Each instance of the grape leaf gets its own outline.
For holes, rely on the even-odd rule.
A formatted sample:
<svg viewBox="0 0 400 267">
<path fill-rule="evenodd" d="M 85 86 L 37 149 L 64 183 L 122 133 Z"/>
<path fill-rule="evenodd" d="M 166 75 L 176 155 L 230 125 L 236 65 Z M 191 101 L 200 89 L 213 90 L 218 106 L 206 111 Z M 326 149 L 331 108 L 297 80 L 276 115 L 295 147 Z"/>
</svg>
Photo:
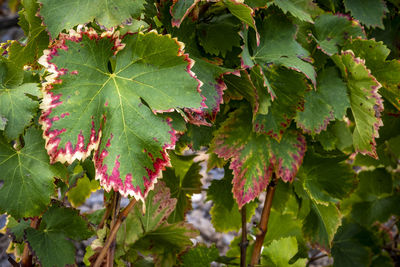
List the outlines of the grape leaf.
<svg viewBox="0 0 400 267">
<path fill-rule="evenodd" d="M 175 222 L 184 221 L 186 212 L 191 209 L 191 202 L 190 197 L 195 193 L 200 193 L 202 184 L 200 180 L 203 176 L 199 173 L 201 169 L 200 162 L 193 162 L 193 156 L 182 156 L 171 153 L 170 155 L 173 168 L 167 168 L 163 173 L 163 180 L 170 190 L 171 192 L 171 197 L 178 199 L 174 210 L 169 217 L 168 220 L 171 223 Z"/>
<path fill-rule="evenodd" d="M 24 130 L 26 126 L 30 123 L 36 112 L 39 106 L 39 102 L 32 99 L 27 95 L 39 95 L 39 90 L 38 85 L 34 83 L 25 83 L 21 85 L 13 88 L 5 87 L 0 84 L 0 114 L 5 117 L 1 120 L 7 122 L 5 126 L 5 136 L 9 139 L 16 139 Z"/>
<path fill-rule="evenodd" d="M 77 180 L 76 186 L 75 186 L 68 191 L 66 195 L 67 195 L 69 201 L 73 207 L 78 207 L 85 203 L 86 199 L 90 197 L 91 193 L 96 191 L 100 188 L 99 183 L 97 180 L 90 180 L 85 174 L 85 176 Z"/>
<path fill-rule="evenodd" d="M 231 14 L 223 14 L 218 16 L 213 16 L 209 21 L 205 22 L 201 22 L 197 24 L 197 34 L 199 42 L 206 52 L 216 56 L 220 55 L 224 58 L 228 52 L 232 51 L 233 47 L 239 47 L 241 38 L 238 33 L 240 29 L 240 21 L 236 17 Z M 221 34 L 222 31 L 225 34 Z"/>
<path fill-rule="evenodd" d="M 207 199 L 213 201 L 213 205 L 210 212 L 211 216 L 211 221 L 216 231 L 220 232 L 237 231 L 241 228 L 241 214 L 239 210 L 238 205 L 233 198 L 232 193 L 232 180 L 233 178 L 232 171 L 226 168 L 225 169 L 225 175 L 223 179 L 219 180 L 213 180 L 207 192 Z M 258 204 L 257 202 L 252 202 L 246 205 L 246 221 L 249 222 L 254 214 Z"/>
<path fill-rule="evenodd" d="M 278 6 L 285 14 L 288 12 L 292 14 L 294 16 L 303 21 L 307 21 L 308 22 L 313 23 L 313 20 L 311 16 L 311 11 L 316 8 L 316 4 L 311 0 L 274 0 L 274 4 Z"/>
<path fill-rule="evenodd" d="M 48 157 L 44 149 L 44 141 L 39 130 L 33 128 L 29 128 L 24 137 L 25 146 L 20 150 L 14 150 L 10 144 L 0 135 L 0 180 L 4 180 L 4 184 L 0 190 L 0 213 L 6 212 L 16 219 L 24 217 L 29 217 L 38 216 L 47 206 L 50 202 L 50 198 L 53 194 L 55 189 L 54 181 L 53 177 L 62 175 L 64 168 L 58 165 L 50 165 Z M 10 202 L 11 194 L 15 200 Z"/>
<path fill-rule="evenodd" d="M 200 108 L 201 104 L 201 97 L 196 89 L 200 84 L 191 75 L 190 68 L 192 61 L 182 52 L 182 44 L 167 36 L 158 35 L 155 31 L 144 34 L 127 35 L 123 40 L 125 48 L 117 53 L 123 45 L 115 35 L 110 38 L 99 36 L 92 30 L 62 35 L 58 44 L 48 52 L 42 62 L 52 74 L 47 79 L 44 90 L 44 98 L 41 107 L 43 111 L 40 121 L 45 132 L 46 146 L 52 162 L 66 162 L 71 163 L 76 159 L 84 159 L 90 155 L 91 151 L 95 151 L 94 160 L 96 171 L 96 177 L 107 190 L 113 189 L 125 196 L 130 195 L 143 200 L 154 183 L 160 171 L 169 161 L 166 150 L 174 146 L 176 136 L 167 119 L 155 116 L 156 112 L 170 111 L 178 107 Z M 115 53 L 115 69 L 110 71 L 107 67 L 110 59 Z"/>
<path fill-rule="evenodd" d="M 311 238 L 312 242 L 318 244 L 325 249 L 329 249 L 334 236 L 337 230 L 341 223 L 341 217 L 338 209 L 334 204 L 330 203 L 327 206 L 325 205 L 318 204 L 311 200 L 311 207 L 310 212 L 305 219 L 303 223 L 303 232 L 307 237 Z"/>
<path fill-rule="evenodd" d="M 254 30 L 258 35 L 254 17 L 253 19 L 254 14 L 254 10 L 248 6 L 246 4 L 236 0 L 224 0 L 224 3 L 228 8 L 231 13 L 232 14 L 246 24 L 254 29 Z"/>
<path fill-rule="evenodd" d="M 212 262 L 218 259 L 219 255 L 219 253 L 218 249 L 214 245 L 210 247 L 209 248 L 203 245 L 190 249 L 186 254 L 183 255 L 183 266 L 190 267 L 197 267 L 210 266 L 211 262 Z"/>
<path fill-rule="evenodd" d="M 346 11 L 350 11 L 352 16 L 368 27 L 379 27 L 384 29 L 383 20 L 384 14 L 388 11 L 383 0 L 344 0 L 344 4 Z"/>
<path fill-rule="evenodd" d="M 52 38 L 56 38 L 61 31 L 70 29 L 79 24 L 83 24 L 94 20 L 108 28 L 116 26 L 131 18 L 141 17 L 140 16 L 144 8 L 145 0 L 138 0 L 134 1 L 124 0 L 111 1 L 105 0 L 100 1 L 88 0 L 62 0 L 58 1 L 46 0 L 38 0 L 41 4 L 40 13 L 47 28 Z"/>
<path fill-rule="evenodd" d="M 349 49 L 353 51 L 356 57 L 359 57 L 365 59 L 365 63 L 367 67 L 381 84 L 383 87 L 378 91 L 400 111 L 400 93 L 398 87 L 400 84 L 400 61 L 396 59 L 390 60 L 386 60 L 390 53 L 390 50 L 381 42 L 377 42 L 374 40 L 368 40 L 356 39 L 344 46 L 344 49 L 348 50 Z"/>
<path fill-rule="evenodd" d="M 339 267 L 366 266 L 370 266 L 372 256 L 372 252 L 368 245 L 371 239 L 372 233 L 366 229 L 355 223 L 350 223 L 345 220 L 342 226 L 338 230 L 333 241 L 332 251 L 332 255 L 334 259 L 334 265 L 332 266 Z"/>
<path fill-rule="evenodd" d="M 292 120 L 295 116 L 303 100 L 303 97 L 306 91 L 307 87 L 301 75 L 293 71 L 282 68 L 278 68 L 267 72 L 265 74 L 276 96 L 276 97 L 269 108 L 268 114 L 257 114 L 253 122 L 254 131 L 260 133 L 267 134 L 276 140 L 280 141 L 286 129 L 289 127 Z"/>
<path fill-rule="evenodd" d="M 298 251 L 298 246 L 297 241 L 295 237 L 287 237 L 272 241 L 270 245 L 266 246 L 262 253 L 261 264 L 263 265 L 275 267 L 286 267 L 290 266 L 297 267 L 306 266 L 307 259 L 299 259 L 293 263 L 288 262 L 295 256 Z"/>
<path fill-rule="evenodd" d="M 31 220 L 26 220 L 28 221 L 22 220 L 19 221 L 19 222 L 12 217 L 10 215 L 7 219 L 7 234 L 11 235 L 13 237 L 13 241 L 18 243 L 22 243 L 24 239 L 25 231 L 26 229 L 30 227 Z"/>
<path fill-rule="evenodd" d="M 45 267 L 49 267 L 58 266 L 62 267 L 68 264 L 75 264 L 75 245 L 68 239 L 79 240 L 83 240 L 89 238 L 94 233 L 88 229 L 88 226 L 84 219 L 80 216 L 78 211 L 72 209 L 53 206 L 43 215 L 39 230 L 31 228 L 26 229 L 26 237 L 30 246 L 41 263 Z"/>
<path fill-rule="evenodd" d="M 294 215 L 290 213 L 282 214 L 278 212 L 273 209 L 271 209 L 268 225 L 269 229 L 274 229 L 267 232 L 264 241 L 264 245 L 269 245 L 273 240 L 278 240 L 285 237 L 295 237 L 298 239 L 302 239 L 302 221 L 300 220 Z M 285 222 L 285 226 L 282 228 L 282 222 Z"/>
<path fill-rule="evenodd" d="M 8 49 L 9 56 L 9 60 L 13 61 L 21 70 L 23 66 L 27 64 L 35 66 L 37 65 L 37 59 L 43 54 L 43 50 L 47 48 L 49 43 L 49 37 L 44 26 L 42 26 L 42 21 L 36 14 L 39 8 L 39 4 L 34 0 L 23 0 L 21 2 L 24 8 L 19 13 L 19 24 L 23 30 L 27 39 L 24 45 L 17 41 L 13 41 Z"/>
<path fill-rule="evenodd" d="M 359 22 L 355 21 L 348 17 L 341 15 L 325 14 L 321 14 L 315 21 L 315 35 L 318 44 L 318 48 L 328 55 L 332 55 L 339 52 L 339 48 L 344 45 L 347 39 L 361 37 L 365 38 L 365 34 Z"/>
<path fill-rule="evenodd" d="M 297 34 L 296 26 L 291 23 L 289 19 L 282 15 L 272 15 L 263 20 L 262 26 L 259 30 L 261 37 L 259 46 L 253 48 L 254 52 L 251 58 L 257 64 L 263 66 L 267 64 L 274 63 L 301 72 L 316 85 L 316 74 L 314 68 L 310 63 L 312 60 L 309 52 L 300 45 L 296 40 L 296 32 Z"/>
<path fill-rule="evenodd" d="M 170 8 L 170 12 L 172 17 L 171 25 L 179 28 L 182 22 L 188 15 L 193 9 L 199 1 L 200 0 L 174 0 L 173 3 Z"/>
<path fill-rule="evenodd" d="M 298 175 L 304 182 L 304 189 L 308 192 L 310 197 L 317 203 L 326 205 L 330 202 L 334 202 L 347 196 L 354 190 L 357 183 L 356 176 L 350 165 L 343 162 L 343 158 L 323 158 L 311 153 L 307 153 Z"/>
<path fill-rule="evenodd" d="M 341 71 L 343 79 L 346 81 L 350 96 L 350 103 L 355 122 L 355 128 L 353 134 L 353 144 L 356 152 L 369 155 L 375 158 L 377 157 L 376 150 L 376 145 L 375 138 L 379 136 L 378 131 L 379 127 L 383 125 L 380 114 L 383 110 L 382 98 L 377 92 L 381 85 L 371 74 L 369 69 L 366 68 L 365 63 L 362 59 L 356 58 L 353 52 L 349 50 L 339 55 L 334 55 L 332 58 Z"/>
<path fill-rule="evenodd" d="M 223 157 L 225 160 L 231 159 L 230 167 L 233 171 L 234 175 L 233 184 L 233 194 L 240 208 L 245 204 L 257 197 L 267 186 L 273 171 L 285 181 L 289 181 L 293 179 L 303 158 L 305 151 L 305 138 L 296 132 L 287 131 L 282 139 L 280 144 L 265 135 L 258 135 L 252 131 L 252 113 L 248 107 L 244 105 L 230 114 L 228 118 L 215 133 L 211 148 L 219 157 Z"/>
<path fill-rule="evenodd" d="M 343 82 L 335 68 L 326 68 L 318 76 L 318 84 L 317 91 L 312 90 L 306 93 L 304 100 L 304 110 L 297 112 L 295 119 L 298 126 L 305 132 L 311 134 L 317 134 L 326 129 L 330 121 L 337 119 L 342 120 L 347 110 L 350 106 L 350 101 L 347 92 L 346 84 Z"/>
</svg>

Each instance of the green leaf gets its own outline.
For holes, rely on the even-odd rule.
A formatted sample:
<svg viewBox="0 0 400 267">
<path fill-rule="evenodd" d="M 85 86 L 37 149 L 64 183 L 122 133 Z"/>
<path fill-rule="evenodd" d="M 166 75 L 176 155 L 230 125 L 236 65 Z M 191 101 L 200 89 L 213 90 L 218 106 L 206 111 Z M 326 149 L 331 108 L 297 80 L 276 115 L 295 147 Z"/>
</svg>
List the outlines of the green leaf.
<svg viewBox="0 0 400 267">
<path fill-rule="evenodd" d="M 0 82 L 0 113 L 2 118 L 1 121 L 6 122 L 5 127 L 5 136 L 9 139 L 16 139 L 24 131 L 25 127 L 29 124 L 36 113 L 39 103 L 28 96 L 29 95 L 35 96 L 39 94 L 39 89 L 36 83 L 26 83 L 19 86 L 13 87 L 4 86 Z M 0 70 L 0 76 L 1 74 L 1 68 Z"/>
<path fill-rule="evenodd" d="M 304 221 L 303 228 L 304 234 L 312 240 L 312 243 L 316 243 L 325 249 L 329 249 L 334 236 L 337 230 L 341 223 L 341 217 L 339 212 L 337 208 L 334 204 L 330 203 L 327 205 L 322 205 L 315 202 L 311 200 L 311 207 L 310 212 Z"/>
<path fill-rule="evenodd" d="M 208 248 L 208 247 L 202 245 L 191 249 L 183 256 L 183 266 L 192 267 L 197 267 L 210 266 L 211 262 L 212 262 L 218 259 L 219 255 L 219 253 L 218 249 L 214 245 Z"/>
<path fill-rule="evenodd" d="M 169 217 L 168 220 L 171 223 L 182 221 L 184 221 L 186 212 L 191 209 L 191 202 L 190 197 L 195 193 L 200 193 L 202 184 L 201 181 L 202 176 L 200 173 L 201 167 L 199 162 L 193 162 L 193 156 L 182 156 L 171 153 L 170 155 L 173 168 L 167 168 L 163 173 L 163 180 L 170 190 L 171 192 L 171 197 L 178 199 L 174 210 Z"/>
<path fill-rule="evenodd" d="M 232 171 L 226 168 L 225 169 L 225 175 L 223 179 L 219 180 L 213 180 L 207 192 L 207 199 L 213 201 L 213 205 L 210 212 L 211 216 L 211 221 L 216 231 L 220 232 L 237 231 L 241 228 L 241 213 L 239 209 L 238 205 L 235 201 L 232 194 L 232 182 L 233 178 Z M 257 208 L 258 204 L 257 202 L 252 202 L 246 205 L 246 221 L 249 222 L 255 213 L 255 209 Z"/>
<path fill-rule="evenodd" d="M 333 266 L 337 267 L 370 266 L 372 256 L 372 252 L 368 245 L 372 241 L 370 241 L 372 233 L 366 229 L 354 223 L 350 223 L 345 221 L 341 227 L 338 230 L 333 241 L 332 251 L 332 255 L 334 259 L 334 264 Z"/>
<path fill-rule="evenodd" d="M 274 0 L 274 4 L 278 6 L 285 14 L 288 12 L 290 13 L 295 17 L 303 21 L 307 21 L 308 22 L 313 23 L 313 20 L 311 16 L 311 11 L 317 7 L 315 3 L 314 4 L 312 0 Z"/>
<path fill-rule="evenodd" d="M 270 213 L 268 224 L 268 228 L 270 229 L 267 233 L 264 240 L 264 245 L 268 245 L 273 241 L 288 237 L 295 237 L 302 240 L 302 221 L 298 219 L 295 215 L 290 213 L 282 214 L 272 209 Z"/>
<path fill-rule="evenodd" d="M 25 230 L 30 227 L 31 220 L 26 220 L 28 221 L 22 220 L 19 221 L 19 222 L 12 217 L 10 215 L 7 219 L 7 233 L 12 235 L 13 239 L 14 242 L 21 243 L 23 242 L 25 233 Z"/>
<path fill-rule="evenodd" d="M 40 215 L 50 202 L 50 198 L 53 194 L 55 189 L 54 181 L 53 177 L 61 175 L 63 168 L 57 165 L 50 165 L 48 156 L 44 148 L 44 141 L 39 130 L 30 127 L 27 131 L 24 137 L 25 146 L 20 150 L 14 150 L 10 144 L 0 136 L 0 180 L 4 180 L 4 184 L 0 190 L 0 213 L 6 212 L 17 219 L 24 217 L 32 217 Z M 10 202 L 10 195 L 16 200 Z"/>
<path fill-rule="evenodd" d="M 384 29 L 383 20 L 384 15 L 388 10 L 385 5 L 385 2 L 381 0 L 344 0 L 344 4 L 346 11 L 350 11 L 352 16 L 368 27 L 379 27 Z"/>
<path fill-rule="evenodd" d="M 312 65 L 305 61 L 309 62 L 313 59 L 310 58 L 310 53 L 299 44 L 296 40 L 296 32 L 297 34 L 296 26 L 291 23 L 289 19 L 282 15 L 271 15 L 263 20 L 262 26 L 259 30 L 260 36 L 260 45 L 253 48 L 254 52 L 251 58 L 257 64 L 264 66 L 267 64 L 274 63 L 301 72 L 316 85 L 316 74 Z"/>
<path fill-rule="evenodd" d="M 347 39 L 355 39 L 358 37 L 366 37 L 360 24 L 357 22 L 345 16 L 341 15 L 325 14 L 321 14 L 315 21 L 315 35 L 318 44 L 318 48 L 328 55 L 332 55 L 339 52 L 340 47 L 344 45 Z"/>
<path fill-rule="evenodd" d="M 335 202 L 344 198 L 350 194 L 354 190 L 357 183 L 356 176 L 350 165 L 344 162 L 342 158 L 327 158 L 319 157 L 311 153 L 307 153 L 305 157 L 304 162 L 300 170 L 298 175 L 304 182 L 304 188 L 315 202 L 319 204 L 327 205 L 331 202 Z"/>
<path fill-rule="evenodd" d="M 349 126 L 343 121 L 336 121 L 327 126 L 327 130 L 320 133 L 317 137 L 318 141 L 322 143 L 321 144 L 325 150 L 330 151 L 336 148 L 340 150 L 348 153 L 352 152 L 353 142 L 353 137 Z"/>
<path fill-rule="evenodd" d="M 377 42 L 374 40 L 364 40 L 356 39 L 346 45 L 344 48 L 352 50 L 356 56 L 365 59 L 365 64 L 376 78 L 382 85 L 383 87 L 378 91 L 400 111 L 400 94 L 398 88 L 400 85 L 400 61 L 396 59 L 390 60 L 386 60 L 390 53 L 390 50 L 381 42 Z"/>
<path fill-rule="evenodd" d="M 295 256 L 298 251 L 298 246 L 297 241 L 295 237 L 288 237 L 286 238 L 282 238 L 279 240 L 275 240 L 271 242 L 271 244 L 265 247 L 262 253 L 262 257 L 261 264 L 267 264 L 267 266 L 278 267 L 296 266 L 297 267 L 306 266 L 307 259 L 299 259 L 292 264 L 288 262 Z"/>
<path fill-rule="evenodd" d="M 80 216 L 78 211 L 72 209 L 53 206 L 43 215 L 39 230 L 28 228 L 26 231 L 26 237 L 30 246 L 41 263 L 45 267 L 49 267 L 58 266 L 62 267 L 68 264 L 74 264 L 75 260 L 75 245 L 68 239 L 79 240 L 83 240 L 92 236 L 93 232 L 88 229 L 87 222 Z"/>
<path fill-rule="evenodd" d="M 170 8 L 170 12 L 172 16 L 172 20 L 171 22 L 172 26 L 178 27 L 179 28 L 182 22 L 188 15 L 193 9 L 197 4 L 200 0 L 177 0 L 175 1 L 174 1 Z"/>
<path fill-rule="evenodd" d="M 212 148 L 215 153 L 226 160 L 231 159 L 230 167 L 233 171 L 234 175 L 233 184 L 233 193 L 240 209 L 245 204 L 257 197 L 267 186 L 273 171 L 285 181 L 291 181 L 294 177 L 303 158 L 305 150 L 305 141 L 303 136 L 295 132 L 287 131 L 283 137 L 280 144 L 265 135 L 258 135 L 252 131 L 252 123 L 251 125 L 252 111 L 245 105 L 230 114 L 228 118 L 215 133 L 212 143 Z"/>
<path fill-rule="evenodd" d="M 353 52 L 349 50 L 339 55 L 334 55 L 332 58 L 341 71 L 342 72 L 342 76 L 347 83 L 350 95 L 350 103 L 352 112 L 355 122 L 355 128 L 353 134 L 353 144 L 356 151 L 362 154 L 366 154 L 376 158 L 376 145 L 375 138 L 378 137 L 378 129 L 383 124 L 379 114 L 383 111 L 382 97 L 377 92 L 381 85 L 371 74 L 369 70 L 366 67 L 363 60 L 356 58 Z"/>
<path fill-rule="evenodd" d="M 67 193 L 68 200 L 71 204 L 74 207 L 78 207 L 84 204 L 86 200 L 86 199 L 90 197 L 91 193 L 97 191 L 100 187 L 99 182 L 96 180 L 90 180 L 85 174 L 85 176 L 79 179 L 74 187 L 70 189 Z"/>
<path fill-rule="evenodd" d="M 42 63 L 52 72 L 58 76 L 56 84 L 46 85 L 42 106 L 43 114 L 39 120 L 45 130 L 46 147 L 53 163 L 57 161 L 71 163 L 76 159 L 85 159 L 95 150 L 94 160 L 96 171 L 96 177 L 107 190 L 113 189 L 125 196 L 131 195 L 143 200 L 154 183 L 160 171 L 169 161 L 166 150 L 175 144 L 175 133 L 167 120 L 155 115 L 156 112 L 170 111 L 178 107 L 200 108 L 202 100 L 197 90 L 199 83 L 191 76 L 190 67 L 192 61 L 183 53 L 182 44 L 168 36 L 159 35 L 155 31 L 144 34 L 127 35 L 122 41 L 126 47 L 115 55 L 115 70 L 109 70 L 107 66 L 116 51 L 121 49 L 120 40 L 114 35 L 110 38 L 98 36 L 93 30 L 88 32 L 78 32 L 79 37 L 64 34 L 61 42 L 65 42 L 63 48 L 48 50 L 47 62 Z M 54 82 L 54 77 L 48 76 L 48 82 Z M 57 72 L 54 66 L 61 70 Z"/>
<path fill-rule="evenodd" d="M 52 38 L 56 38 L 61 31 L 70 29 L 79 24 L 83 24 L 94 20 L 108 28 L 116 26 L 124 22 L 130 18 L 140 17 L 141 13 L 144 8 L 145 0 L 139 0 L 135 1 L 123 0 L 112 1 L 104 0 L 95 3 L 91 0 L 61 0 L 56 2 L 49 0 L 38 0 L 41 4 L 40 13 L 46 26 Z"/>
<path fill-rule="evenodd" d="M 228 8 L 231 13 L 232 14 L 240 20 L 245 23 L 249 26 L 253 28 L 257 34 L 257 30 L 254 18 L 253 19 L 254 14 L 254 10 L 245 4 L 235 0 L 224 0 L 224 3 Z"/>
<path fill-rule="evenodd" d="M 213 16 L 208 22 L 201 22 L 197 24 L 197 33 L 199 42 L 206 52 L 216 56 L 220 55 L 224 58 L 228 52 L 232 51 L 233 47 L 239 47 L 241 38 L 238 33 L 240 29 L 240 24 L 238 19 L 234 15 L 230 14 L 221 14 L 223 15 Z M 221 34 L 222 31 L 225 34 Z"/>
<path fill-rule="evenodd" d="M 339 74 L 335 68 L 326 68 L 318 76 L 318 84 L 317 91 L 312 90 L 306 93 L 304 100 L 304 110 L 300 112 L 297 112 L 295 120 L 296 120 L 298 126 L 305 132 L 311 134 L 317 134 L 327 129 L 329 122 L 335 119 L 342 120 L 347 110 L 350 106 L 350 102 L 347 93 L 347 89 L 346 85 L 339 76 Z"/>
<path fill-rule="evenodd" d="M 291 70 L 280 68 L 266 72 L 265 74 L 276 96 L 268 110 L 268 114 L 257 114 L 253 122 L 254 131 L 260 133 L 266 134 L 278 141 L 280 141 L 286 129 L 289 127 L 292 120 L 295 116 L 302 103 L 307 86 L 304 81 L 301 75 Z"/>
<path fill-rule="evenodd" d="M 23 8 L 19 13 L 19 23 L 24 32 L 24 33 L 27 38 L 26 42 L 22 44 L 17 41 L 13 41 L 8 49 L 9 55 L 9 60 L 13 61 L 21 70 L 23 66 L 27 64 L 37 66 L 37 59 L 43 54 L 43 50 L 47 48 L 49 43 L 49 37 L 44 26 L 42 26 L 42 20 L 36 15 L 39 8 L 39 4 L 34 0 L 24 0 L 21 1 Z"/>
</svg>

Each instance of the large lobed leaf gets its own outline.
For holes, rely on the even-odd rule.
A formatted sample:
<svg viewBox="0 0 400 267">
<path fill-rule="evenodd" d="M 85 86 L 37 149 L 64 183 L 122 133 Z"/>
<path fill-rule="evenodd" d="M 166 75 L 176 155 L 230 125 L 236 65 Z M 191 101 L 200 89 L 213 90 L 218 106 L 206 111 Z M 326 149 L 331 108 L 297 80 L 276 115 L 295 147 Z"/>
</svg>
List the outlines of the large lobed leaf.
<svg viewBox="0 0 400 267">
<path fill-rule="evenodd" d="M 31 128 L 26 133 L 24 137 L 25 146 L 20 150 L 14 150 L 10 144 L 0 135 L 0 180 L 4 180 L 4 184 L 0 190 L 0 213 L 6 212 L 17 219 L 24 217 L 31 217 L 40 215 L 50 202 L 50 198 L 53 194 L 55 189 L 54 180 L 54 176 L 58 176 L 62 174 L 62 167 L 49 164 L 49 158 L 44 149 L 44 141 L 39 130 Z M 13 201 L 9 201 L 12 195 Z"/>
<path fill-rule="evenodd" d="M 385 5 L 385 2 L 382 0 L 344 0 L 344 5 L 347 11 L 351 12 L 352 16 L 359 20 L 368 27 L 377 27 L 384 28 L 383 22 L 383 18 L 385 14 L 388 10 Z"/>
<path fill-rule="evenodd" d="M 217 155 L 226 159 L 231 159 L 230 167 L 233 171 L 234 175 L 233 184 L 233 194 L 240 208 L 245 204 L 257 197 L 267 186 L 274 171 L 277 175 L 285 181 L 292 181 L 303 159 L 306 148 L 305 140 L 303 136 L 296 132 L 292 131 L 288 131 L 284 134 L 280 143 L 265 135 L 257 135 L 252 129 L 252 113 L 249 107 L 245 105 L 231 113 L 229 117 L 215 133 L 212 143 L 212 148 Z"/>
<path fill-rule="evenodd" d="M 71 31 L 69 35 L 62 35 L 59 42 L 50 50 L 45 52 L 41 62 L 51 73 L 43 87 L 44 98 L 41 107 L 43 111 L 40 120 L 46 141 L 46 146 L 52 162 L 66 162 L 71 163 L 76 159 L 85 159 L 95 150 L 94 159 L 96 171 L 96 177 L 107 190 L 113 189 L 126 196 L 131 195 L 143 200 L 152 187 L 160 171 L 169 161 L 166 149 L 175 146 L 175 132 L 170 125 L 169 121 L 154 114 L 158 112 L 169 111 L 179 107 L 200 108 L 202 99 L 198 92 L 200 83 L 189 69 L 193 63 L 182 50 L 182 44 L 175 39 L 152 32 L 127 35 L 122 41 L 114 34 L 107 32 L 100 36 L 93 30 L 76 32 Z"/>
<path fill-rule="evenodd" d="M 355 128 L 353 134 L 353 144 L 356 151 L 377 158 L 375 138 L 379 137 L 378 131 L 379 127 L 383 125 L 380 114 L 383 110 L 383 101 L 381 97 L 378 93 L 378 90 L 381 86 L 374 76 L 371 75 L 371 71 L 365 66 L 365 61 L 359 58 L 356 58 L 354 54 L 351 50 L 347 50 L 340 55 L 334 55 L 332 58 L 341 71 L 343 77 L 347 83 L 347 86 L 349 91 L 350 103 L 355 122 Z"/>
</svg>

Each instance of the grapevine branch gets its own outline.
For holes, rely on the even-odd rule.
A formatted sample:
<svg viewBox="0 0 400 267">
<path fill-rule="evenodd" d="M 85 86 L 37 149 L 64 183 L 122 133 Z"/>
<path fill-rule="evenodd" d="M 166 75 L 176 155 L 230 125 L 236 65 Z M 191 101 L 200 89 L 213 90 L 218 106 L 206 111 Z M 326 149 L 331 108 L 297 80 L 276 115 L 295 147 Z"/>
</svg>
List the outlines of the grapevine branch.
<svg viewBox="0 0 400 267">
<path fill-rule="evenodd" d="M 128 215 L 131 210 L 134 206 L 137 200 L 133 198 L 127 206 L 120 212 L 118 217 L 116 221 L 111 230 L 110 234 L 107 239 L 104 245 L 93 266 L 94 267 L 100 267 L 106 254 L 107 254 L 109 248 L 115 239 L 117 233 L 121 225 Z"/>
<path fill-rule="evenodd" d="M 267 188 L 267 194 L 265 200 L 260 223 L 259 225 L 260 233 L 257 235 L 252 255 L 251 260 L 250 266 L 254 266 L 258 264 L 260 257 L 261 250 L 265 236 L 267 232 L 268 228 L 267 229 L 272 202 L 276 187 L 276 178 L 275 174 L 273 174 L 273 178 Z"/>
<path fill-rule="evenodd" d="M 121 196 L 119 192 L 115 192 L 113 196 L 112 206 L 113 208 L 112 212 L 112 216 L 110 225 L 110 229 L 112 229 L 114 227 L 117 217 L 119 209 L 120 211 L 120 206 Z M 114 238 L 110 246 L 109 250 L 107 254 L 107 266 L 111 267 L 113 266 L 115 250 L 115 238 Z"/>
<path fill-rule="evenodd" d="M 23 253 L 21 261 L 21 266 L 24 267 L 29 267 L 33 266 L 32 263 L 32 254 L 29 247 L 29 246 L 27 242 L 25 244 Z M 31 228 L 37 229 L 39 225 L 39 219 L 38 217 L 34 217 L 31 222 L 30 225 Z"/>
<path fill-rule="evenodd" d="M 246 205 L 244 205 L 241 210 L 242 226 L 242 239 L 240 244 L 241 252 L 241 267 L 245 267 L 246 265 L 246 254 L 248 243 L 247 234 L 246 215 Z"/>
</svg>

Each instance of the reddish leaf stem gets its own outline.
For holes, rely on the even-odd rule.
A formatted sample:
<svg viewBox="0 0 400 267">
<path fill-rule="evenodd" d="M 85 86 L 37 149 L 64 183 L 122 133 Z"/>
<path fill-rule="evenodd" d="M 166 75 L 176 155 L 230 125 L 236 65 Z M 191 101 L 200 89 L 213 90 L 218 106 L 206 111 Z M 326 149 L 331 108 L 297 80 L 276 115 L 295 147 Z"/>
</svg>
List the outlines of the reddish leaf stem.
<svg viewBox="0 0 400 267">
<path fill-rule="evenodd" d="M 32 254 L 29 247 L 28 243 L 26 242 L 25 244 L 23 253 L 21 261 L 21 266 L 24 267 L 29 267 L 33 266 L 32 263 Z M 40 222 L 38 217 L 34 217 L 31 222 L 30 225 L 31 228 L 37 229 L 39 225 L 39 221 Z"/>
<path fill-rule="evenodd" d="M 247 233 L 246 214 L 246 205 L 244 205 L 241 210 L 242 226 L 242 239 L 240 244 L 239 245 L 241 249 L 241 267 L 246 267 L 246 253 L 248 245 Z"/>
<path fill-rule="evenodd" d="M 260 233 L 257 235 L 252 255 L 250 266 L 254 266 L 258 264 L 260 257 L 261 250 L 265 236 L 267 232 L 268 228 L 267 229 L 272 202 L 276 187 L 276 177 L 274 173 L 273 178 L 267 188 L 267 193 L 261 217 L 261 220 L 259 226 Z"/>
<path fill-rule="evenodd" d="M 115 239 L 117 233 L 122 223 L 126 218 L 131 210 L 134 206 L 136 202 L 137 201 L 133 198 L 130 202 L 127 207 L 126 207 L 120 212 L 118 217 L 114 225 L 111 230 L 110 234 L 107 239 L 102 249 L 93 266 L 94 267 L 100 267 L 103 262 L 103 260 L 108 251 L 109 248 Z"/>
</svg>

